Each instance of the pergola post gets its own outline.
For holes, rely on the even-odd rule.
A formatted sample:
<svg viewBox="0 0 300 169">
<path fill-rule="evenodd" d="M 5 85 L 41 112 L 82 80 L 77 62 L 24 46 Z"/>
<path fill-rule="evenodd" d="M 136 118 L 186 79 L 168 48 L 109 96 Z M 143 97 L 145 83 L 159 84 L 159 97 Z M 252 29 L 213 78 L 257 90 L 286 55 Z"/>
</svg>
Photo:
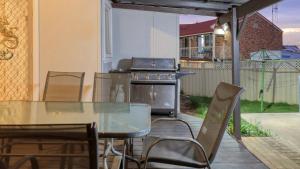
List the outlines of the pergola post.
<svg viewBox="0 0 300 169">
<path fill-rule="evenodd" d="M 236 7 L 233 7 L 232 10 L 231 22 L 231 26 L 232 46 L 232 84 L 240 86 L 240 54 L 239 50 L 238 25 L 237 11 Z M 241 138 L 240 125 L 241 121 L 240 104 L 240 100 L 238 100 L 238 102 L 234 110 L 233 116 L 234 130 L 234 135 L 239 141 Z"/>
</svg>

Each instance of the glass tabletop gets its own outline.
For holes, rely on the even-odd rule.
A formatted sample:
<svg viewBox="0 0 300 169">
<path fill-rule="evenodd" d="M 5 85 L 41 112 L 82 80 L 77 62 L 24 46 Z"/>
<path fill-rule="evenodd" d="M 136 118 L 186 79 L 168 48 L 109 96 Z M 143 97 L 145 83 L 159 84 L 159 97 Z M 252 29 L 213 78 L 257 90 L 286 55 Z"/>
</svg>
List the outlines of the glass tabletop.
<svg viewBox="0 0 300 169">
<path fill-rule="evenodd" d="M 150 106 L 146 104 L 126 103 L 103 103 L 81 102 L 41 102 L 19 101 L 7 101 L 3 102 L 0 102 L 0 125 L 27 125 L 34 124 L 77 124 L 97 122 L 98 132 L 100 137 L 126 138 L 135 137 L 140 137 L 148 134 L 151 128 L 151 110 Z"/>
</svg>

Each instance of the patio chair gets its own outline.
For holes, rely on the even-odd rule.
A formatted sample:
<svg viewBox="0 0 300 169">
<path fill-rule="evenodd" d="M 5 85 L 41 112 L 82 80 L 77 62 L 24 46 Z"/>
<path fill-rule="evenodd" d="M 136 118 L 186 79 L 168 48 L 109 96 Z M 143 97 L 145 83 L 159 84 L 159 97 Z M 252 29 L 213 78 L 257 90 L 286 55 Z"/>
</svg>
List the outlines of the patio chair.
<svg viewBox="0 0 300 169">
<path fill-rule="evenodd" d="M 43 99 L 43 101 L 81 101 L 83 84 L 85 72 L 59 72 L 49 71 L 47 75 L 44 92 Z"/>
<path fill-rule="evenodd" d="M 93 97 L 93 102 L 101 102 L 126 103 L 130 102 L 130 87 L 131 77 L 130 73 L 98 73 L 96 72 L 94 76 Z M 107 146 L 107 151 L 103 154 L 104 158 L 106 158 L 106 155 L 109 149 L 110 149 L 115 152 L 115 146 L 119 146 L 124 145 L 124 144 L 123 140 L 119 140 L 111 139 L 109 144 L 108 144 L 108 140 L 105 140 L 105 146 Z M 129 148 L 129 151 L 132 152 L 133 146 L 133 140 L 129 139 L 126 143 Z"/>
<path fill-rule="evenodd" d="M 199 168 L 210 168 L 210 164 L 213 162 L 227 126 L 230 116 L 234 109 L 239 97 L 243 91 L 243 89 L 237 86 L 221 82 L 217 87 L 210 105 L 197 137 L 195 139 L 191 128 L 187 122 L 179 119 L 171 119 L 167 118 L 154 120 L 152 126 L 160 122 L 180 122 L 189 128 L 191 137 L 171 137 L 147 136 L 144 141 L 144 150 L 141 161 L 144 163 L 144 168 L 146 168 L 149 162 L 159 163 Z"/>
<path fill-rule="evenodd" d="M 94 77 L 93 96 L 93 102 L 129 102 L 130 96 L 130 81 L 131 77 L 129 73 L 95 73 Z"/>
<path fill-rule="evenodd" d="M 56 124 L 34 125 L 0 125 L 0 138 L 19 139 L 26 140 L 37 139 L 60 140 L 58 141 L 64 140 L 66 145 L 68 145 L 69 141 L 88 142 L 88 154 L 76 153 L 66 153 L 67 148 L 62 149 L 62 153 L 51 153 L 47 152 L 42 154 L 43 153 L 29 152 L 16 152 L 12 150 L 12 146 L 15 150 L 15 148 L 12 143 L 4 144 L 1 150 L 0 158 L 2 161 L 0 165 L 9 166 L 10 157 L 20 157 L 24 156 L 25 158 L 20 160 L 20 165 L 25 160 L 31 160 L 32 164 L 36 167 L 35 157 L 60 157 L 65 160 L 66 158 L 73 157 L 83 157 L 88 158 L 88 169 L 98 169 L 98 137 L 96 125 L 95 123 L 91 124 Z M 60 168 L 64 168 L 64 161 L 60 163 Z M 30 153 L 35 155 L 29 157 L 26 155 Z"/>
<path fill-rule="evenodd" d="M 43 101 L 67 101 L 72 102 L 81 101 L 82 95 L 82 91 L 85 73 L 83 72 L 64 72 L 48 71 L 43 95 Z M 43 144 L 38 144 L 40 150 L 43 150 Z"/>
</svg>

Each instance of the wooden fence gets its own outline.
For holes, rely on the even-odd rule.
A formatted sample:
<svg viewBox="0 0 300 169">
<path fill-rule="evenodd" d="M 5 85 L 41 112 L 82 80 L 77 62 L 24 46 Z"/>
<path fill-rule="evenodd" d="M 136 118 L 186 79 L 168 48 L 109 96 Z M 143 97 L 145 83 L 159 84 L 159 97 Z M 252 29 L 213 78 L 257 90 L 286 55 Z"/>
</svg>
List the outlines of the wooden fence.
<svg viewBox="0 0 300 169">
<path fill-rule="evenodd" d="M 268 61 L 265 63 L 264 101 L 277 103 L 282 102 L 292 104 L 298 104 L 299 91 L 298 80 L 298 76 L 300 76 L 300 61 Z M 199 96 L 206 96 L 211 97 L 215 89 L 219 82 L 227 82 L 231 83 L 231 63 L 228 62 L 224 63 L 202 62 L 182 62 L 182 70 L 187 71 L 195 72 L 195 75 L 184 77 L 181 81 L 181 91 L 188 95 Z M 241 64 L 241 86 L 246 89 L 245 93 L 242 95 L 242 99 L 251 100 L 259 100 L 260 87 L 261 83 L 262 62 L 244 61 Z"/>
</svg>

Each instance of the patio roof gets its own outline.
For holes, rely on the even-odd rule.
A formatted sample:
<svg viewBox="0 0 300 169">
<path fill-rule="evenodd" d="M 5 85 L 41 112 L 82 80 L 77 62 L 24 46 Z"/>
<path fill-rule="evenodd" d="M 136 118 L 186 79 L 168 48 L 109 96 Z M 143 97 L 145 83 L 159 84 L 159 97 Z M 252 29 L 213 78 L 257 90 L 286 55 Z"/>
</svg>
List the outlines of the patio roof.
<svg viewBox="0 0 300 169">
<path fill-rule="evenodd" d="M 240 33 L 244 26 L 244 22 L 247 20 L 246 16 L 250 14 L 273 4 L 274 4 L 279 2 L 283 0 L 112 0 L 112 7 L 116 8 L 131 9 L 149 11 L 154 11 L 171 13 L 186 14 L 204 15 L 209 16 L 214 16 L 218 17 L 220 24 L 226 23 L 230 23 L 231 35 L 232 43 L 231 41 L 232 59 L 232 83 L 236 85 L 240 86 L 240 62 L 239 41 L 239 37 Z M 238 102 L 233 114 L 234 128 L 234 134 L 237 139 L 241 139 L 240 126 L 241 119 L 240 110 L 240 103 Z M 240 23 L 238 19 L 244 17 L 243 21 Z"/>
<path fill-rule="evenodd" d="M 236 6 L 237 10 L 237 17 L 239 18 L 256 11 L 278 2 L 282 0 L 222 0 L 113 0 L 113 7 L 116 8 L 132 9 L 150 11 L 166 12 L 170 13 L 189 14 L 202 15 L 211 16 L 215 16 L 220 17 L 220 23 L 230 22 L 231 16 L 231 9 Z"/>
</svg>

